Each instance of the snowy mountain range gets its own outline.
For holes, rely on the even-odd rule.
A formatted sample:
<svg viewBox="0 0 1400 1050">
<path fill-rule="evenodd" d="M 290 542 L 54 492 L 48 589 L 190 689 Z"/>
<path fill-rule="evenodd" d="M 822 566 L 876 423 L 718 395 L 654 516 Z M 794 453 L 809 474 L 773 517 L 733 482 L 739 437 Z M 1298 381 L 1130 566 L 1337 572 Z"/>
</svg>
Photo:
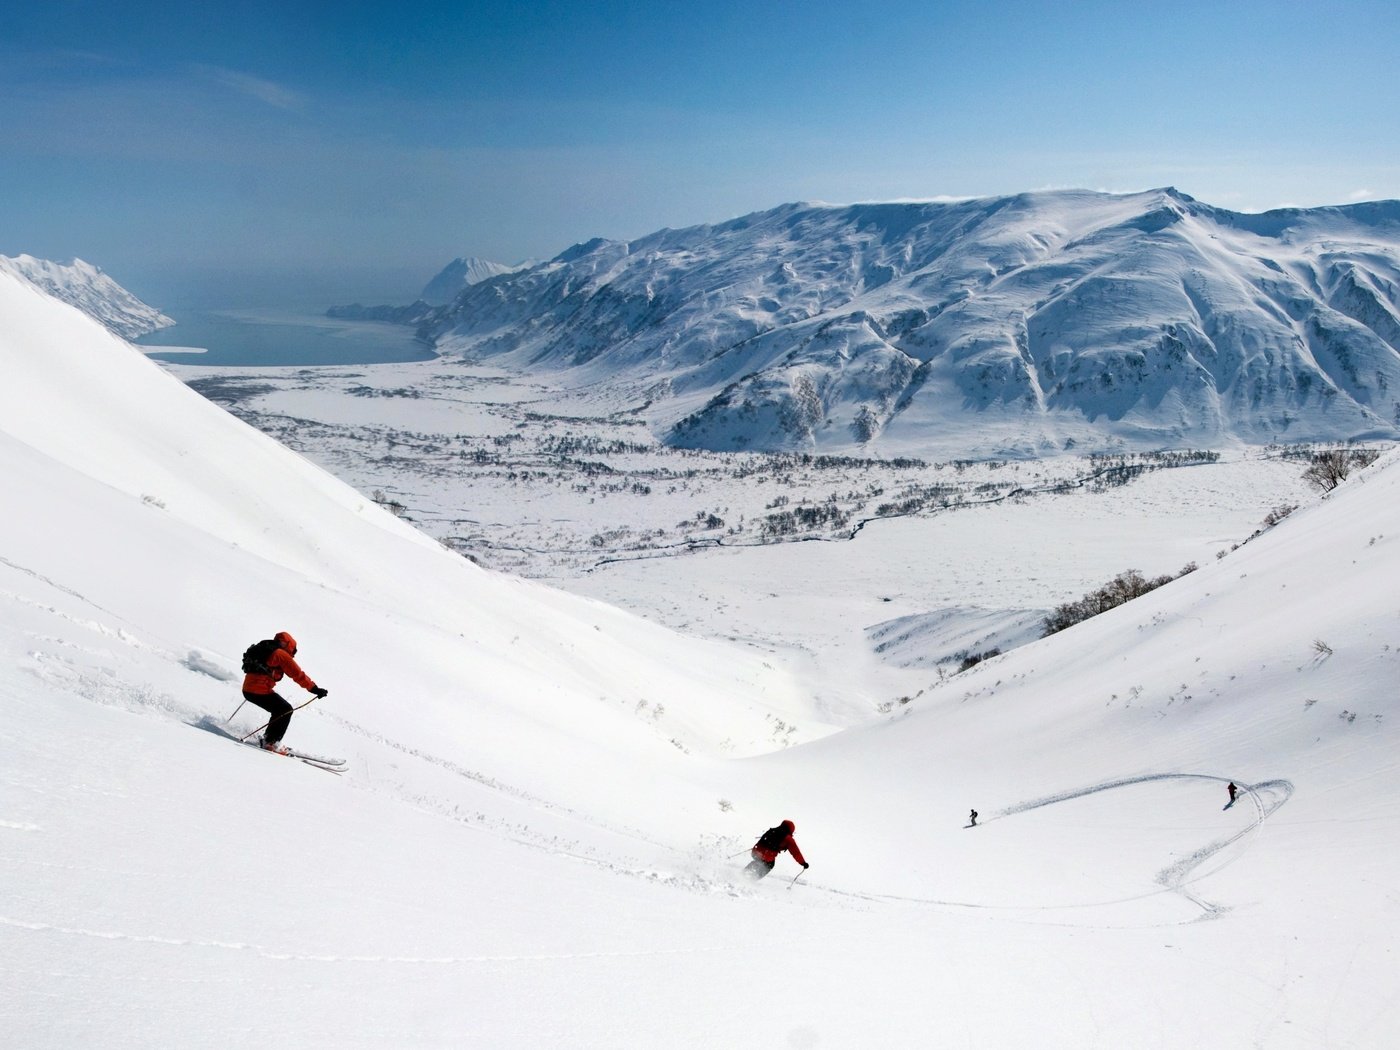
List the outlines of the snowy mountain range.
<svg viewBox="0 0 1400 1050">
<path fill-rule="evenodd" d="M 524 367 L 568 370 L 576 381 L 632 384 L 654 429 L 673 445 L 717 449 L 798 449 L 1037 454 L 1068 447 L 1155 447 L 1400 436 L 1400 201 L 1244 214 L 1209 206 L 1170 188 L 1126 195 L 1062 190 L 950 203 L 792 204 L 715 225 L 661 231 L 631 242 L 592 240 L 543 263 L 468 288 L 420 323 L 442 353 Z"/>
<path fill-rule="evenodd" d="M 146 304 L 117 283 L 99 268 L 80 259 L 63 264 L 23 254 L 15 257 L 0 256 L 0 269 L 28 281 L 52 296 L 77 308 L 95 319 L 117 335 L 129 340 L 177 324 L 174 320 Z"/>
<path fill-rule="evenodd" d="M 1400 454 L 1393 452 L 1236 551 L 1118 609 L 982 663 L 861 724 L 823 724 L 811 670 L 776 647 L 687 637 L 600 603 L 478 568 L 193 391 L 77 311 L 0 272 L 0 483 L 18 512 L 0 515 L 0 950 L 6 1039 L 23 1048 L 195 1046 L 731 1048 L 764 1036 L 791 1047 L 1018 1047 L 1371 1048 L 1400 1043 L 1392 948 L 1400 925 L 1400 772 L 1395 705 L 1400 623 L 1388 580 L 1400 574 Z M 253 639 L 287 628 L 301 639 L 300 662 L 331 694 L 294 714 L 289 742 L 349 760 L 343 777 L 236 744 L 263 719 L 238 701 L 238 653 Z M 788 858 L 760 884 L 737 875 L 759 832 L 791 817 L 811 870 Z M 1039 566 L 1002 563 L 988 542 L 983 565 L 1008 577 Z M 773 743 L 773 724 L 802 724 L 805 744 Z M 1046 546 L 1083 540 L 1067 528 L 1042 534 Z"/>
</svg>

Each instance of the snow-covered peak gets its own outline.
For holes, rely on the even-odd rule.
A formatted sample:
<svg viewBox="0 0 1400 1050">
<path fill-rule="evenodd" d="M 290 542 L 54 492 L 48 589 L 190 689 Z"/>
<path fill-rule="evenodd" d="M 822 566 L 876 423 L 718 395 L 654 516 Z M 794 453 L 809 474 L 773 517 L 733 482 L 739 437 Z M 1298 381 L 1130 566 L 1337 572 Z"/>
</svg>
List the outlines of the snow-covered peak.
<svg viewBox="0 0 1400 1050">
<path fill-rule="evenodd" d="M 131 339 L 174 325 L 175 321 L 140 300 L 96 266 L 77 258 L 65 264 L 22 254 L 14 257 L 0 256 L 0 269 L 27 280 L 47 293 L 81 310 L 121 337 Z"/>
<path fill-rule="evenodd" d="M 928 455 L 1031 454 L 1067 447 L 1159 447 L 1400 436 L 1400 202 L 1248 214 L 1214 208 L 1168 186 L 1125 195 L 1061 189 L 979 200 L 784 206 L 719 223 L 654 233 L 630 242 L 597 239 L 574 246 L 549 261 L 471 288 L 427 321 L 441 352 L 579 372 L 580 381 L 621 380 L 647 388 L 651 425 L 672 444 L 711 448 L 861 450 Z"/>
<path fill-rule="evenodd" d="M 430 304 L 439 305 L 451 303 L 464 288 L 481 282 L 495 276 L 514 272 L 524 265 L 511 266 L 470 256 L 456 258 L 440 271 L 424 288 L 420 295 L 421 299 Z"/>
</svg>

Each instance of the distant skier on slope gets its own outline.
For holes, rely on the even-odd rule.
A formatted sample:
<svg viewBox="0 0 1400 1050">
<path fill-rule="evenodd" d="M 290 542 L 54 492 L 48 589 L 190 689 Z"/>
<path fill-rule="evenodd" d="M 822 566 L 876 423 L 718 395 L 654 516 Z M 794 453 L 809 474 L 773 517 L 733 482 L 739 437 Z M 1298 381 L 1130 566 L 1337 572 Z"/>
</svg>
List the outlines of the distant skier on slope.
<svg viewBox="0 0 1400 1050">
<path fill-rule="evenodd" d="M 285 674 L 317 698 L 324 698 L 329 693 L 305 674 L 294 659 L 297 649 L 296 641 L 287 631 L 277 632 L 274 638 L 257 643 L 246 652 L 244 658 L 245 677 L 242 688 L 244 699 L 269 713 L 271 717 L 260 743 L 264 749 L 284 754 L 288 751 L 280 742 L 289 725 L 293 706 L 275 691 L 275 687 Z"/>
<path fill-rule="evenodd" d="M 977 822 L 978 813 L 975 809 L 971 809 L 970 814 L 970 822 L 968 826 L 972 827 L 976 826 Z"/>
<path fill-rule="evenodd" d="M 804 870 L 809 867 L 793 837 L 795 826 L 791 820 L 785 820 L 778 825 L 765 831 L 758 839 L 751 851 L 752 860 L 744 870 L 745 875 L 755 880 L 761 879 L 773 870 L 778 854 L 787 850 Z"/>
<path fill-rule="evenodd" d="M 1227 790 L 1229 797 L 1229 804 L 1232 806 L 1236 799 L 1238 789 L 1234 783 L 1230 782 L 1227 786 Z"/>
</svg>

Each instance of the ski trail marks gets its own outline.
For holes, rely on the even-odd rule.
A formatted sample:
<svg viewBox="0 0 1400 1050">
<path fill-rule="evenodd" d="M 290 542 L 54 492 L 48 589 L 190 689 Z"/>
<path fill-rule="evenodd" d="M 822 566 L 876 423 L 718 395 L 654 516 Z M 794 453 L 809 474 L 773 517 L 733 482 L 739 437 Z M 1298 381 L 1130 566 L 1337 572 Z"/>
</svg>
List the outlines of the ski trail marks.
<svg viewBox="0 0 1400 1050">
<path fill-rule="evenodd" d="M 426 956 L 359 954 L 348 955 L 282 951 L 248 942 L 189 939 L 106 930 L 94 930 L 16 919 L 0 914 L 0 926 L 23 931 L 163 947 L 196 948 L 249 953 L 268 960 L 300 962 L 352 964 L 450 965 L 518 962 L 523 963 L 704 954 L 735 951 L 740 947 L 719 945 L 689 948 L 661 948 L 633 950 Z"/>
<path fill-rule="evenodd" d="M 1291 797 L 1294 789 L 1290 780 L 1274 780 L 1248 785 L 1235 780 L 1255 807 L 1255 818 L 1239 831 L 1209 843 L 1182 857 L 1156 874 L 1155 881 L 1169 891 L 1178 893 L 1203 910 L 1197 921 L 1217 918 L 1229 910 L 1228 906 L 1209 901 L 1187 888 L 1201 866 L 1225 849 L 1258 830 L 1265 820 Z M 1235 779 L 1204 774 L 1170 773 L 1166 774 L 1149 774 L 1117 779 L 1016 804 L 994 814 L 989 820 L 999 820 L 1048 806 L 1123 787 L 1145 783 L 1179 780 L 1202 780 L 1225 784 Z"/>
<path fill-rule="evenodd" d="M 984 903 L 975 901 L 929 898 L 874 892 L 858 892 L 813 884 L 814 889 L 839 897 L 862 901 L 909 904 L 1023 915 L 1100 908 L 1143 900 L 1164 893 L 1176 893 L 1202 910 L 1201 914 L 1189 920 L 1193 923 L 1217 918 L 1229 911 L 1230 907 L 1207 900 L 1189 890 L 1190 883 L 1202 876 L 1201 867 L 1228 847 L 1258 830 L 1266 819 L 1291 798 L 1295 787 L 1285 778 L 1248 785 L 1239 779 L 1203 774 L 1165 773 L 1120 778 L 1017 803 L 997 811 L 979 820 L 978 827 L 1053 805 L 1124 787 L 1155 782 L 1194 780 L 1216 782 L 1223 786 L 1232 780 L 1240 787 L 1240 799 L 1247 798 L 1254 807 L 1254 818 L 1242 829 L 1193 850 L 1157 873 L 1154 880 L 1160 888 L 1123 898 L 1077 903 L 1028 905 Z"/>
</svg>

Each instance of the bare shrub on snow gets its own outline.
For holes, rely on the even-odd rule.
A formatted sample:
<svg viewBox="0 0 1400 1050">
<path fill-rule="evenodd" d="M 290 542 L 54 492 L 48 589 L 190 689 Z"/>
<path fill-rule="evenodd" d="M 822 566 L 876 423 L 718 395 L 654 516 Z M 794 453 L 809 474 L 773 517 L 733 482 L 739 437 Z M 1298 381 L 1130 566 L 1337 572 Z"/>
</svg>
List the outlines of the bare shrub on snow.
<svg viewBox="0 0 1400 1050">
<path fill-rule="evenodd" d="M 1370 465 L 1379 457 L 1378 451 L 1365 449 L 1350 450 L 1332 450 L 1315 453 L 1302 478 L 1323 493 L 1330 492 L 1349 476 L 1352 470 Z"/>
</svg>

